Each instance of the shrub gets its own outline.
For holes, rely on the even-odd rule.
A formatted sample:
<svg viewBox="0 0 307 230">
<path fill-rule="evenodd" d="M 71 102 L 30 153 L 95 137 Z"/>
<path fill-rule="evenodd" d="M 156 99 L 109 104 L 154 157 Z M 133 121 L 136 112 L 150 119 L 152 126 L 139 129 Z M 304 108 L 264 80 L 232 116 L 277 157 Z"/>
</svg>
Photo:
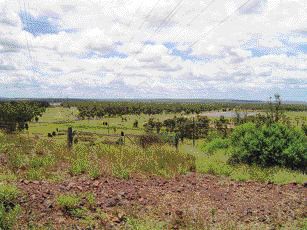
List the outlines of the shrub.
<svg viewBox="0 0 307 230">
<path fill-rule="evenodd" d="M 16 224 L 17 220 L 18 217 L 21 211 L 21 209 L 19 205 L 16 206 L 10 209 L 7 209 L 4 205 L 0 204 L 0 229 L 7 230 L 13 229 Z"/>
<path fill-rule="evenodd" d="M 12 206 L 16 204 L 16 201 L 20 193 L 16 186 L 11 185 L 7 184 L 0 184 L 0 204 L 4 205 L 5 207 L 10 206 Z"/>
<path fill-rule="evenodd" d="M 18 204 L 17 203 L 17 199 L 20 194 L 20 193 L 16 186 L 11 185 L 7 184 L 0 184 L 0 229 L 8 230 L 13 228 L 16 222 L 18 216 L 20 212 L 20 208 Z"/>
<path fill-rule="evenodd" d="M 202 150 L 207 153 L 211 153 L 210 154 L 216 151 L 217 150 L 221 149 L 228 148 L 229 143 L 228 139 L 217 138 L 215 139 L 214 139 L 208 143 L 207 143 L 202 146 Z"/>
<path fill-rule="evenodd" d="M 140 145 L 144 148 L 148 147 L 152 145 L 161 144 L 163 143 L 162 139 L 157 135 L 151 134 L 146 134 L 144 135 L 143 135 L 139 137 L 139 141 Z"/>
<path fill-rule="evenodd" d="M 307 143 L 306 138 L 303 133 L 297 130 L 278 123 L 275 123 L 271 125 L 264 125 L 258 128 L 252 123 L 246 123 L 246 124 L 236 127 L 231 136 L 232 153 L 231 162 L 234 163 L 240 163 L 255 164 L 266 167 L 273 166 L 280 166 L 295 169 L 300 169 L 304 170 L 307 163 Z"/>
</svg>

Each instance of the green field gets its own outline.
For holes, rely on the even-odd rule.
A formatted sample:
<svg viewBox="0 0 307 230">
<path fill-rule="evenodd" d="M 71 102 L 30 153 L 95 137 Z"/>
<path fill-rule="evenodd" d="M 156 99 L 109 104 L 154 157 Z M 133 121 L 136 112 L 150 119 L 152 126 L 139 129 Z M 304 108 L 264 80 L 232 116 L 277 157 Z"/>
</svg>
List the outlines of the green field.
<svg viewBox="0 0 307 230">
<path fill-rule="evenodd" d="M 57 129 L 65 131 L 70 126 L 75 130 L 82 132 L 89 132 L 99 134 L 120 134 L 122 130 L 127 134 L 144 134 L 143 124 L 151 117 L 161 121 L 176 116 L 180 116 L 180 114 L 139 115 L 129 115 L 123 116 L 126 120 L 122 121 L 122 117 L 109 117 L 99 120 L 78 120 L 78 112 L 76 108 L 50 107 L 43 115 L 38 122 L 31 122 L 29 126 L 30 127 L 28 133 L 29 137 L 39 136 L 42 139 L 48 139 L 47 135 Z M 250 166 L 244 165 L 232 166 L 227 163 L 229 156 L 226 149 L 217 151 L 212 154 L 205 154 L 201 147 L 205 145 L 206 140 L 196 140 L 196 147 L 192 147 L 192 140 L 186 140 L 180 146 L 180 150 L 196 157 L 197 172 L 225 176 L 231 179 L 242 181 L 250 180 L 263 181 L 272 181 L 281 184 L 293 182 L 303 183 L 307 180 L 307 176 L 302 173 L 281 168 L 262 169 L 256 166 Z M 299 127 L 304 122 L 307 116 L 307 112 L 287 112 L 286 115 L 290 118 L 293 125 L 297 125 L 297 119 Z M 63 131 L 63 135 L 52 137 L 52 140 L 61 143 L 66 143 L 66 136 Z M 116 142 L 117 138 L 94 137 L 95 142 L 99 143 L 104 140 Z M 133 128 L 133 123 L 137 119 L 139 123 L 139 128 Z M 102 122 L 108 122 L 109 126 L 104 126 Z M 213 116 L 211 119 L 215 119 Z M 215 114 L 216 112 L 211 112 Z"/>
</svg>

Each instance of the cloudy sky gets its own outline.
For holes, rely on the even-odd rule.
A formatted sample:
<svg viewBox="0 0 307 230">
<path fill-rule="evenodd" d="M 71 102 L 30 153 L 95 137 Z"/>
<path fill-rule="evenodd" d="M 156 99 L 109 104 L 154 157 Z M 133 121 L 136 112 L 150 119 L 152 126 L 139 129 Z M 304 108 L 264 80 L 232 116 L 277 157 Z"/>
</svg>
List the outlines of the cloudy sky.
<svg viewBox="0 0 307 230">
<path fill-rule="evenodd" d="M 0 97 L 64 97 L 93 98 L 206 98 L 265 99 L 279 92 L 284 99 L 307 101 L 307 0 L 226 0 L 54 0 L 50 1 L 34 0 L 0 0 Z"/>
</svg>

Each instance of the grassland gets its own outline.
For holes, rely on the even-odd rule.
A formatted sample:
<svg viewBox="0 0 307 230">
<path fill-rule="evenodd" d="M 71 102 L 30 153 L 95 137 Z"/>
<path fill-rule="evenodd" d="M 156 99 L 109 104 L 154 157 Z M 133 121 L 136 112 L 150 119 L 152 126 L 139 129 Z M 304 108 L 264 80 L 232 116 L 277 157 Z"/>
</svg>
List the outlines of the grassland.
<svg viewBox="0 0 307 230">
<path fill-rule="evenodd" d="M 38 122 L 32 122 L 28 132 L 29 136 L 33 136 L 37 135 L 43 139 L 48 139 L 46 134 L 53 132 L 58 128 L 60 130 L 66 130 L 70 125 L 75 130 L 80 131 L 91 132 L 101 134 L 118 134 L 122 131 L 128 134 L 144 134 L 143 126 L 151 116 L 160 121 L 177 116 L 181 114 L 161 114 L 149 116 L 143 114 L 139 116 L 135 115 L 130 115 L 122 116 L 126 119 L 122 121 L 122 117 L 109 117 L 99 120 L 78 120 L 78 111 L 74 108 L 50 107 L 43 115 Z M 269 181 L 280 184 L 284 184 L 294 182 L 299 183 L 303 183 L 307 181 L 307 175 L 300 172 L 280 168 L 272 168 L 268 169 L 255 166 L 242 165 L 234 166 L 228 164 L 229 155 L 226 149 L 216 151 L 212 154 L 206 154 L 201 148 L 208 142 L 204 140 L 197 140 L 197 144 L 194 148 L 191 141 L 186 140 L 184 144 L 179 146 L 181 151 L 192 155 L 196 158 L 197 172 L 225 176 L 235 180 L 242 181 L 254 180 L 264 182 Z M 307 116 L 307 112 L 285 112 L 290 119 L 293 125 L 301 125 L 305 120 Z M 66 135 L 52 137 L 53 141 L 62 144 L 66 143 Z M 139 124 L 139 128 L 133 128 L 133 121 L 138 120 Z M 97 143 L 101 143 L 99 140 L 107 138 L 92 137 Z M 109 126 L 104 126 L 102 122 L 108 122 Z M 116 141 L 116 138 L 111 138 L 111 141 Z M 128 142 L 130 148 L 132 143 Z M 219 113 L 212 112 L 214 115 Z M 215 119 L 213 116 L 211 119 Z"/>
<path fill-rule="evenodd" d="M 229 155 L 227 148 L 217 148 L 207 153 L 208 140 L 197 140 L 194 148 L 191 140 L 184 140 L 178 151 L 171 145 L 158 145 L 143 149 L 134 143 L 128 142 L 124 145 L 104 144 L 105 139 L 94 135 L 68 149 L 66 145 L 66 134 L 47 138 L 47 134 L 57 130 L 66 130 L 70 125 L 74 130 L 105 134 L 118 134 L 122 131 L 129 134 L 144 134 L 143 125 L 151 117 L 147 115 L 136 116 L 110 117 L 99 120 L 77 120 L 78 111 L 74 108 L 49 107 L 38 122 L 30 122 L 29 130 L 19 134 L 6 135 L 0 132 L 0 225 L 20 227 L 25 226 L 29 229 L 60 229 L 62 225 L 72 229 L 77 226 L 82 228 L 137 229 L 265 229 L 269 228 L 282 229 L 302 229 L 306 227 L 303 198 L 306 191 L 302 184 L 307 181 L 306 174 L 281 168 L 262 168 L 255 166 L 228 164 Z M 296 117 L 305 117 L 306 113 L 290 112 L 291 122 L 296 122 Z M 152 117 L 161 121 L 177 114 L 160 114 Z M 139 128 L 132 128 L 136 118 L 139 122 Z M 2 189 L 7 195 L 1 201 Z M 109 123 L 109 128 L 103 125 L 103 121 Z"/>
</svg>

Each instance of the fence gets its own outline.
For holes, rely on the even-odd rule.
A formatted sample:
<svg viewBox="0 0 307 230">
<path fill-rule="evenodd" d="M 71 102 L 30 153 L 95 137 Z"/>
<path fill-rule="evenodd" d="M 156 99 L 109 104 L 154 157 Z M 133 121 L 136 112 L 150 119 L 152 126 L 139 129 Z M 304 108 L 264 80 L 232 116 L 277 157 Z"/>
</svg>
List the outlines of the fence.
<svg viewBox="0 0 307 230">
<path fill-rule="evenodd" d="M 67 146 L 68 148 L 72 148 L 74 144 L 78 144 L 79 140 L 88 141 L 93 141 L 94 139 L 101 138 L 108 138 L 103 143 L 111 145 L 124 145 L 128 142 L 134 145 L 142 144 L 139 142 L 140 138 L 144 137 L 144 134 L 128 134 L 123 132 L 122 130 L 120 134 L 103 134 L 91 132 L 79 131 L 74 130 L 70 127 L 66 130 L 57 130 L 61 133 L 65 133 L 67 136 Z M 176 135 L 174 136 L 169 135 L 165 137 L 164 138 L 164 139 L 168 139 L 168 143 L 172 144 L 178 151 L 179 143 L 179 139 Z M 163 139 L 161 134 L 159 138 Z M 111 142 L 110 139 L 114 139 Z M 93 136 L 95 137 L 97 138 L 93 138 Z"/>
</svg>

